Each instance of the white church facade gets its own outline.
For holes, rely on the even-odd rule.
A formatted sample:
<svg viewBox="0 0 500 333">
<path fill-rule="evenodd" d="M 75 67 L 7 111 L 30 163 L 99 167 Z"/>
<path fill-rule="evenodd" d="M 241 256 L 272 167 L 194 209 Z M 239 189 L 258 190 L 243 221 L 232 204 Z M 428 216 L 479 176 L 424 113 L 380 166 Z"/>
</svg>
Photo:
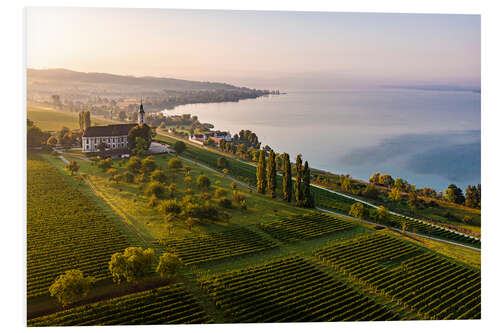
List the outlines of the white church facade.
<svg viewBox="0 0 500 333">
<path fill-rule="evenodd" d="M 94 153 L 99 152 L 98 148 L 100 143 L 105 143 L 107 147 L 106 150 L 120 152 L 128 152 L 128 134 L 131 129 L 137 125 L 137 124 L 132 123 L 130 124 L 116 124 L 104 126 L 91 126 L 86 129 L 82 137 L 82 153 Z M 140 109 L 138 115 L 138 122 L 139 126 L 145 123 L 145 113 L 141 99 Z"/>
</svg>

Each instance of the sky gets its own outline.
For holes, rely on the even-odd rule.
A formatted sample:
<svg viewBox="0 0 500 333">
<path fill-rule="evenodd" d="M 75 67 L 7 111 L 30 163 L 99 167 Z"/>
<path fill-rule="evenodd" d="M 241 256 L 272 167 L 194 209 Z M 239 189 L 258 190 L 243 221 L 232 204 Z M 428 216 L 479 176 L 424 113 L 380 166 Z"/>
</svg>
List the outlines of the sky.
<svg viewBox="0 0 500 333">
<path fill-rule="evenodd" d="M 481 23 L 479 15 L 423 14 L 384 14 L 362 13 L 242 11 L 92 8 L 28 8 L 26 13 L 27 51 L 27 68 L 64 68 L 86 72 L 100 72 L 139 76 L 170 77 L 206 81 L 219 81 L 258 88 L 302 88 L 319 89 L 396 84 L 439 84 L 480 87 L 480 61 Z"/>
</svg>

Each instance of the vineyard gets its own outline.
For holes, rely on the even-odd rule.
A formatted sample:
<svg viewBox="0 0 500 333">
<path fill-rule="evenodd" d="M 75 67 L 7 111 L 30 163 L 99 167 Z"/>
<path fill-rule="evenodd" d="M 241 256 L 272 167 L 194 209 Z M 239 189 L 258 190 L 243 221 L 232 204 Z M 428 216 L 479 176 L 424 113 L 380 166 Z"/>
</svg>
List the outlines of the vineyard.
<svg viewBox="0 0 500 333">
<path fill-rule="evenodd" d="M 212 322 L 193 296 L 187 292 L 181 284 L 174 285 L 150 290 L 75 308 L 42 317 L 36 318 L 28 321 L 28 326 L 78 326 L 101 325 L 135 325 L 174 324 L 196 324 Z"/>
<path fill-rule="evenodd" d="M 310 213 L 312 214 L 299 215 L 289 218 L 283 218 L 276 221 L 264 222 L 259 224 L 259 228 L 278 240 L 286 242 L 290 242 L 309 239 L 332 233 L 344 231 L 353 228 L 353 223 L 331 216 L 318 213 Z"/>
<path fill-rule="evenodd" d="M 172 252 L 180 256 L 183 262 L 187 265 L 200 263 L 262 251 L 270 249 L 277 246 L 274 242 L 265 239 L 256 233 L 244 228 L 235 228 L 230 230 L 180 238 L 173 238 L 156 241 L 154 245 Z"/>
<path fill-rule="evenodd" d="M 469 236 L 457 233 L 451 230 L 446 229 L 430 223 L 426 223 L 398 215 L 389 214 L 388 218 L 384 221 L 378 221 L 378 223 L 401 229 L 402 229 L 403 223 L 406 224 L 406 230 L 412 232 L 460 243 L 470 245 L 477 247 L 481 247 L 481 241 L 473 238 Z M 313 188 L 313 192 L 315 196 L 315 202 L 320 207 L 345 214 L 349 214 L 350 206 L 357 201 L 327 191 L 322 189 Z M 375 209 L 364 206 L 372 211 Z"/>
<path fill-rule="evenodd" d="M 364 236 L 345 242 L 327 246 L 317 251 L 315 255 L 325 263 L 363 283 L 381 293 L 392 298 L 400 304 L 418 313 L 426 319 L 479 319 L 481 315 L 481 287 L 480 272 L 460 265 L 438 256 L 424 251 L 414 246 L 389 236 L 377 234 L 369 236 Z"/>
<path fill-rule="evenodd" d="M 127 239 L 118 229 L 93 203 L 74 187 L 66 183 L 61 175 L 50 164 L 33 156 L 28 156 L 27 193 L 27 291 L 28 297 L 48 294 L 48 288 L 54 281 L 57 276 L 70 269 L 80 269 L 87 275 L 93 276 L 98 280 L 110 277 L 108 270 L 108 263 L 112 254 L 122 250 L 130 245 Z"/>
<path fill-rule="evenodd" d="M 246 323 L 267 322 L 351 321 L 388 320 L 395 320 L 399 318 L 398 314 L 362 295 L 333 277 L 317 268 L 312 264 L 298 257 L 293 257 L 275 261 L 250 268 L 221 274 L 205 279 L 200 280 L 202 287 L 216 303 L 217 307 L 237 322 Z"/>
</svg>

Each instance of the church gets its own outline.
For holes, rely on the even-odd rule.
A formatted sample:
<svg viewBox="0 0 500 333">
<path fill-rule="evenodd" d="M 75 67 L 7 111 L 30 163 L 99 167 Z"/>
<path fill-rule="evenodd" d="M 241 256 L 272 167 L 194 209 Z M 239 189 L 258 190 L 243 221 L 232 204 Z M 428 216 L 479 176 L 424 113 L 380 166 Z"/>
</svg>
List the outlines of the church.
<svg viewBox="0 0 500 333">
<path fill-rule="evenodd" d="M 117 154 L 124 153 L 128 153 L 128 134 L 131 129 L 137 125 L 133 123 L 128 124 L 115 124 L 103 126 L 92 126 L 87 128 L 84 132 L 82 138 L 82 153 L 94 153 L 99 152 L 98 146 L 103 141 L 107 146 L 107 150 Z M 145 114 L 141 98 L 140 110 L 138 114 L 138 125 L 141 125 L 145 123 Z"/>
</svg>

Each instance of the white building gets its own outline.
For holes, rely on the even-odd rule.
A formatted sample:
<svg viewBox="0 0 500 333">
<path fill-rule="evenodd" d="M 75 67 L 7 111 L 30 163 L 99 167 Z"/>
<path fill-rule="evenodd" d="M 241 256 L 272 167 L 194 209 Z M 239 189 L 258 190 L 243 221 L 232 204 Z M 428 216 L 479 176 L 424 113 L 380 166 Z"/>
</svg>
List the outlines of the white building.
<svg viewBox="0 0 500 333">
<path fill-rule="evenodd" d="M 99 151 L 98 147 L 101 142 L 106 143 L 108 151 L 114 151 L 118 153 L 123 153 L 128 152 L 128 132 L 138 124 L 131 123 L 132 124 L 116 124 L 104 126 L 93 126 L 86 129 L 82 137 L 82 152 L 87 153 L 93 153 Z M 140 109 L 138 116 L 138 123 L 140 125 L 144 124 L 145 114 L 141 99 Z"/>
</svg>

